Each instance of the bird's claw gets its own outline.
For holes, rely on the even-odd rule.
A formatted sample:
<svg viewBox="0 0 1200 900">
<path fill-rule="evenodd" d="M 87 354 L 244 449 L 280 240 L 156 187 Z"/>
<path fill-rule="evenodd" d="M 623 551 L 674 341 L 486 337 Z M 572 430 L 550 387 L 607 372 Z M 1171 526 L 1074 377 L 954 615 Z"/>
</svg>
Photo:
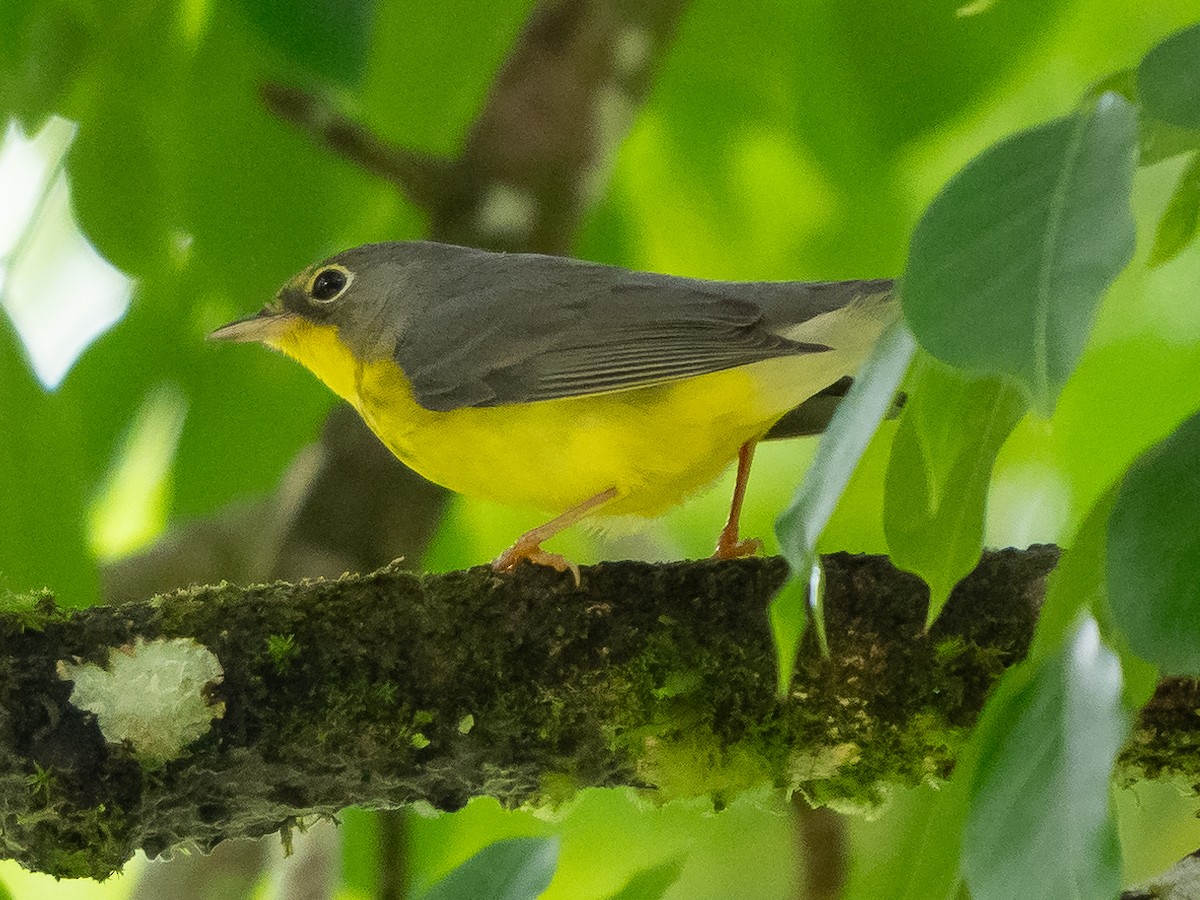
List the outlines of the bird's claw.
<svg viewBox="0 0 1200 900">
<path fill-rule="evenodd" d="M 512 572 L 523 562 L 550 567 L 559 572 L 571 572 L 576 587 L 581 586 L 581 574 L 580 567 L 560 554 L 545 551 L 538 544 L 519 541 L 493 561 L 493 570 L 499 572 Z"/>
<path fill-rule="evenodd" d="M 720 537 L 712 558 L 725 560 L 743 558 L 758 555 L 763 549 L 763 542 L 757 538 L 739 540 L 735 534 L 730 534 L 723 531 Z"/>
</svg>

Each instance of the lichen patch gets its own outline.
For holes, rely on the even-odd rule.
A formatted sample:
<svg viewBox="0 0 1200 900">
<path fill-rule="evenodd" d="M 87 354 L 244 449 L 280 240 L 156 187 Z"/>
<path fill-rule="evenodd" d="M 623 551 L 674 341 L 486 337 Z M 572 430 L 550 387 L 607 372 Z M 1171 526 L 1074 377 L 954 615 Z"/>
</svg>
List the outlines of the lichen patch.
<svg viewBox="0 0 1200 900">
<path fill-rule="evenodd" d="M 60 678 L 74 683 L 70 699 L 75 706 L 95 714 L 102 735 L 110 745 L 128 741 L 141 761 L 148 765 L 157 765 L 177 757 L 183 748 L 208 732 L 213 719 L 224 716 L 224 702 L 211 703 L 206 695 L 206 686 L 220 682 L 224 672 L 216 656 L 208 648 L 189 638 L 161 639 L 148 642 L 139 637 L 134 644 L 111 649 L 106 669 L 92 663 L 78 664 L 61 659 L 56 666 Z"/>
</svg>

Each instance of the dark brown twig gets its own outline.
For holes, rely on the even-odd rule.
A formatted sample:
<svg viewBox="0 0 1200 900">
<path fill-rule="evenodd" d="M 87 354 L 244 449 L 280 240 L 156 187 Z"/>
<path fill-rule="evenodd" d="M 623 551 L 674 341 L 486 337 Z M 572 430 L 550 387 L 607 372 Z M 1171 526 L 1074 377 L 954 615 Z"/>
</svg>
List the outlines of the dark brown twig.
<svg viewBox="0 0 1200 900">
<path fill-rule="evenodd" d="M 272 114 L 302 131 L 333 153 L 358 167 L 393 183 L 415 203 L 423 207 L 432 205 L 439 193 L 438 181 L 454 178 L 452 163 L 386 142 L 365 126 L 344 115 L 323 98 L 302 89 L 276 82 L 265 82 L 260 89 L 260 96 L 264 105 Z"/>
</svg>

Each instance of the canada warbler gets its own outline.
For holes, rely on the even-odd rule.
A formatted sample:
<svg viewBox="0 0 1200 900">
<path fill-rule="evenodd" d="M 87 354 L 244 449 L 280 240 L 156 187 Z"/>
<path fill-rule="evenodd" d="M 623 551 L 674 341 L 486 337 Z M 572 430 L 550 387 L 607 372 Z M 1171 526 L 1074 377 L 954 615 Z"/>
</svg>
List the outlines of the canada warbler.
<svg viewBox="0 0 1200 900">
<path fill-rule="evenodd" d="M 526 560 L 579 574 L 575 564 L 541 549 L 541 542 L 586 516 L 659 515 L 717 477 L 737 457 L 739 464 L 732 508 L 714 555 L 731 558 L 756 552 L 760 542 L 739 540 L 738 519 L 754 446 L 761 438 L 813 432 L 896 311 L 891 281 L 799 282 L 720 282 L 637 272 L 579 260 L 532 254 L 501 254 L 430 242 L 388 242 L 351 248 L 301 272 L 258 315 L 219 328 L 211 338 L 262 342 L 296 359 L 358 410 L 368 425 L 399 459 L 426 478 L 458 492 L 541 509 L 557 517 L 524 535 L 493 564 L 506 571 Z"/>
</svg>

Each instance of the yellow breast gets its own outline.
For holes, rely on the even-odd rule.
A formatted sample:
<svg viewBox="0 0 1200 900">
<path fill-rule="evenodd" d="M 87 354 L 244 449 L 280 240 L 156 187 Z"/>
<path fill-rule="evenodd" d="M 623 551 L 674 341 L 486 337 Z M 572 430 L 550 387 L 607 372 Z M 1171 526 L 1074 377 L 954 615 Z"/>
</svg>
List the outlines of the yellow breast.
<svg viewBox="0 0 1200 900">
<path fill-rule="evenodd" d="M 825 354 L 777 360 L 654 386 L 604 394 L 492 407 L 436 412 L 420 407 L 402 370 L 390 359 L 360 364 L 340 341 L 334 327 L 303 322 L 272 345 L 298 360 L 353 406 L 395 455 L 425 478 L 458 492 L 557 514 L 609 488 L 617 488 L 619 498 L 601 509 L 601 515 L 659 515 L 717 477 L 731 462 L 744 442 L 760 437 L 784 412 L 837 377 L 823 372 L 834 363 Z"/>
</svg>

